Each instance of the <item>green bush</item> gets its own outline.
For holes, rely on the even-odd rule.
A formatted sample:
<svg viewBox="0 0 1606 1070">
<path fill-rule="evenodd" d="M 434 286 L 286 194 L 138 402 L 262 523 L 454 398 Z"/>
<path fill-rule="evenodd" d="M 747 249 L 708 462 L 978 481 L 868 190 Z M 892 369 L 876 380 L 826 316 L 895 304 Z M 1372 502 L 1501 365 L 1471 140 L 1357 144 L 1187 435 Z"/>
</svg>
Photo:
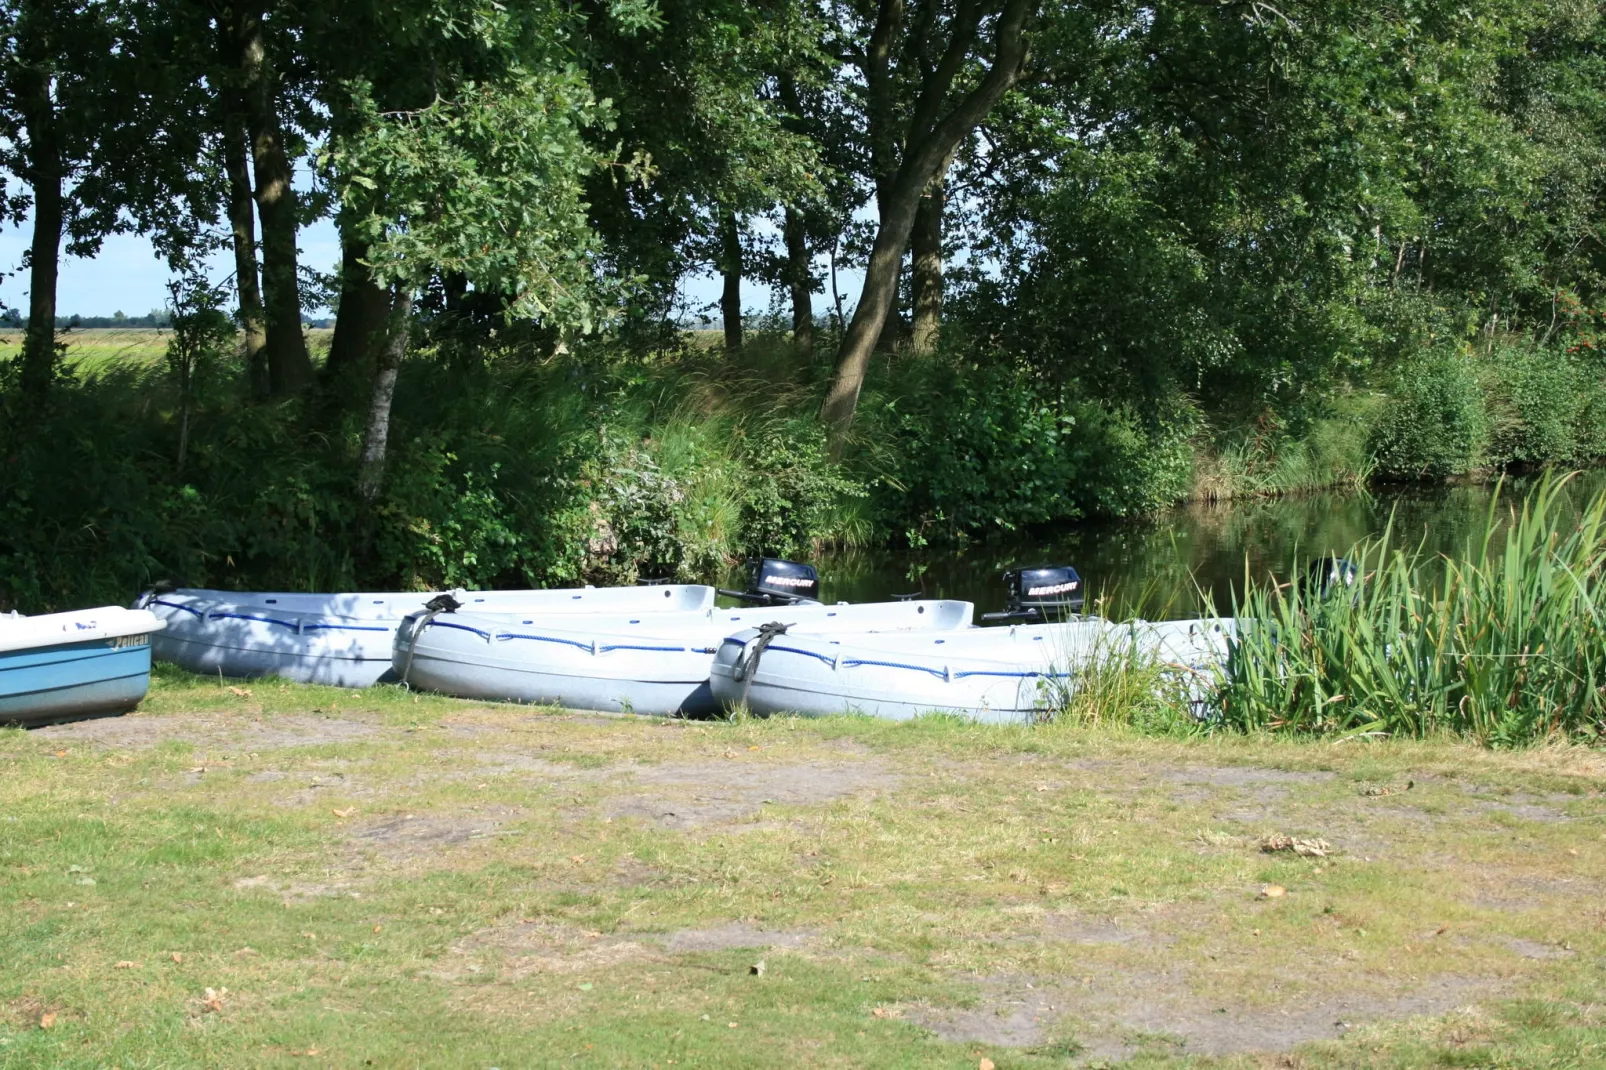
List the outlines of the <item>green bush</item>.
<svg viewBox="0 0 1606 1070">
<path fill-rule="evenodd" d="M 1468 355 L 1459 352 L 1436 352 L 1399 370 L 1368 440 L 1378 476 L 1394 479 L 1438 478 L 1465 473 L 1481 463 L 1488 438 L 1488 421 L 1477 369 Z"/>
<path fill-rule="evenodd" d="M 747 472 L 741 510 L 742 550 L 748 556 L 777 555 L 793 557 L 807 556 L 837 533 L 841 507 L 846 500 L 864 497 L 865 488 L 830 460 L 824 431 L 813 419 L 799 418 L 773 424 L 752 436 L 746 444 L 745 457 Z"/>
<path fill-rule="evenodd" d="M 1490 425 L 1489 463 L 1501 466 L 1577 462 L 1599 457 L 1606 438 L 1606 395 L 1599 377 L 1558 347 L 1549 349 L 1516 340 L 1506 340 L 1492 348 L 1487 362 L 1484 385 Z"/>
<path fill-rule="evenodd" d="M 867 452 L 879 457 L 880 477 L 874 481 L 876 514 L 883 531 L 901 534 L 912 543 L 947 540 L 1096 516 L 1130 516 L 1165 507 L 1185 495 L 1192 473 L 1192 411 L 1181 405 L 1169 418 L 1144 420 L 1133 410 L 1076 398 L 1069 390 L 1045 387 L 1020 369 L 1001 365 L 967 366 L 940 360 L 905 359 L 898 377 L 863 404 L 860 436 Z"/>
</svg>

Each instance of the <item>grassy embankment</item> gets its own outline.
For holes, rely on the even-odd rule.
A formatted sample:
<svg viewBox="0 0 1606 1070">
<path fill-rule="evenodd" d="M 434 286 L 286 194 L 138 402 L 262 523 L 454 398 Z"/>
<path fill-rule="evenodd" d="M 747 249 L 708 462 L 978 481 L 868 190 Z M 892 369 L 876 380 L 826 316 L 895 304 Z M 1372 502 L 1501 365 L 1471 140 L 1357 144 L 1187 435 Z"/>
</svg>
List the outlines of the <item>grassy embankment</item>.
<svg viewBox="0 0 1606 1070">
<path fill-rule="evenodd" d="M 383 688 L 357 693 L 260 682 L 235 686 L 163 670 L 144 709 L 125 718 L 1 735 L 0 1066 L 847 1066 L 1056 1067 L 1075 1057 L 1097 1065 L 1263 1067 L 1587 1067 L 1606 1061 L 1605 805 L 1599 752 L 1560 746 L 1501 753 L 1447 741 L 1316 744 L 1242 735 L 1185 741 L 1058 725 L 985 729 L 938 718 L 904 725 L 848 719 L 689 724 L 452 702 Z M 1271 836 L 1327 841 L 1326 858 L 1261 848 Z"/>
</svg>

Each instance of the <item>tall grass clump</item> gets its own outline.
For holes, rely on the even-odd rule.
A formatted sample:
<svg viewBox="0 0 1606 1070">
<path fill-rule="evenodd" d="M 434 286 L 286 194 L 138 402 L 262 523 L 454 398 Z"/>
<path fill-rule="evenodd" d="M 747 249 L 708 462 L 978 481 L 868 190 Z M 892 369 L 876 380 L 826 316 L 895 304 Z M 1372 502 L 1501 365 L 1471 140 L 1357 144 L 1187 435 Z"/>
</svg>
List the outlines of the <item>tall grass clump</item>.
<svg viewBox="0 0 1606 1070">
<path fill-rule="evenodd" d="M 1393 545 L 1389 533 L 1352 551 L 1361 578 L 1353 585 L 1247 583 L 1238 616 L 1245 624 L 1232 648 L 1219 701 L 1220 723 L 1244 730 L 1280 730 L 1324 736 L 1457 734 L 1494 746 L 1520 745 L 1554 737 L 1596 742 L 1606 731 L 1606 495 L 1598 493 L 1580 509 L 1571 507 L 1564 493 L 1568 478 L 1546 477 L 1519 506 L 1502 506 L 1498 493 L 1483 527 L 1458 558 L 1437 558 Z"/>
</svg>

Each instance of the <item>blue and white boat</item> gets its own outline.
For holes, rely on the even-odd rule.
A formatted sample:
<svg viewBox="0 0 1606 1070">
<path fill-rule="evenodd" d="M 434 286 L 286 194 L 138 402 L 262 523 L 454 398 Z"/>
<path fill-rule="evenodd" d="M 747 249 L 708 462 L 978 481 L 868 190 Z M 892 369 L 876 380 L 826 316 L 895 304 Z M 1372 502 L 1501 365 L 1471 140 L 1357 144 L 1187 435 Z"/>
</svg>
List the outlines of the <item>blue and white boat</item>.
<svg viewBox="0 0 1606 1070">
<path fill-rule="evenodd" d="M 30 726 L 126 712 L 134 708 L 148 692 L 151 662 L 150 637 L 161 630 L 164 624 L 148 611 L 109 606 L 86 610 L 34 616 L 0 615 L 0 723 Z"/>
<path fill-rule="evenodd" d="M 460 697 L 556 705 L 571 708 L 659 715 L 712 713 L 719 707 L 709 683 L 712 661 L 725 635 L 775 622 L 785 624 L 790 634 L 843 636 L 882 633 L 946 634 L 971 627 L 974 607 L 968 601 L 912 600 L 886 603 L 824 605 L 814 602 L 778 606 L 625 616 L 553 617 L 421 612 L 409 617 L 397 634 L 393 674 L 408 685 Z"/>
<path fill-rule="evenodd" d="M 196 673 L 243 678 L 275 676 L 299 682 L 358 688 L 378 683 L 389 674 L 397 628 L 407 615 L 421 610 L 443 595 L 426 592 L 311 594 L 181 589 L 146 592 L 134 607 L 149 610 L 168 625 L 153 641 L 154 656 Z M 698 584 L 628 587 L 446 592 L 451 601 L 479 612 L 569 617 L 575 614 L 683 612 L 705 610 L 714 604 L 715 588 Z"/>
</svg>

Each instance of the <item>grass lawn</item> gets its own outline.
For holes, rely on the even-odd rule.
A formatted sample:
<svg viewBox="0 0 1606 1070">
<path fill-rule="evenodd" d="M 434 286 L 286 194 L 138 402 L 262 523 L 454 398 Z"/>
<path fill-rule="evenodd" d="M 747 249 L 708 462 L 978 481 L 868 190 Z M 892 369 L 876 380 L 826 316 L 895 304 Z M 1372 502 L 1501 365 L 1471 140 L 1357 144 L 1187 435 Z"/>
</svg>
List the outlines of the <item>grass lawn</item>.
<svg viewBox="0 0 1606 1070">
<path fill-rule="evenodd" d="M 234 686 L 163 670 L 145 707 L 127 717 L 0 735 L 0 1067 L 492 1067 L 575 1066 L 1040 1067 L 1075 1065 L 1311 1067 L 1594 1067 L 1606 1064 L 1606 812 L 1603 753 L 1566 747 L 1502 754 L 1454 744 L 1154 740 L 1095 730 L 981 728 L 938 719 L 903 725 L 855 720 L 683 723 L 454 702 L 383 688 L 358 693 L 260 682 Z M 1273 834 L 1328 841 L 1327 858 L 1261 850 Z"/>
</svg>

